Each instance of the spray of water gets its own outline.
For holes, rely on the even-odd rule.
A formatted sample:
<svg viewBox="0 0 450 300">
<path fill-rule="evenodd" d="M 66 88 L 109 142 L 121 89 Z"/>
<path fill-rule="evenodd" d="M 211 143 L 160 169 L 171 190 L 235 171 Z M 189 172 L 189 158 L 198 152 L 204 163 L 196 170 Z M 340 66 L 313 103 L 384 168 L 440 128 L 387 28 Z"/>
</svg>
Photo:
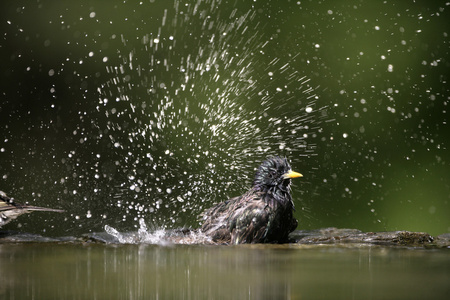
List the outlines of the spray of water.
<svg viewBox="0 0 450 300">
<path fill-rule="evenodd" d="M 165 246 L 169 246 L 175 244 L 213 244 L 210 238 L 198 231 L 186 229 L 169 230 L 158 228 L 148 228 L 144 220 L 140 218 L 139 223 L 139 227 L 137 232 L 127 232 L 129 233 L 120 232 L 116 229 L 108 225 L 105 225 L 105 232 L 114 238 L 108 241 L 110 243 L 133 244 L 156 244 Z"/>
<path fill-rule="evenodd" d="M 448 33 L 443 25 L 448 8 L 440 3 L 406 6 L 390 4 L 374 9 L 362 2 L 349 8 L 340 2 L 187 0 L 123 2 L 105 6 L 94 0 L 87 5 L 82 1 L 51 3 L 31 2 L 6 5 L 5 32 L 2 47 L 5 53 L 2 94 L 1 143 L 3 190 L 32 204 L 65 209 L 67 214 L 49 217 L 39 231 L 76 234 L 103 230 L 106 223 L 122 231 L 138 230 L 140 218 L 155 228 L 175 228 L 198 225 L 196 216 L 205 208 L 243 192 L 249 186 L 254 168 L 269 155 L 286 155 L 294 168 L 306 176 L 293 190 L 298 217 L 305 221 L 304 207 L 314 209 L 315 226 L 353 226 L 368 230 L 416 228 L 446 228 L 448 187 L 445 183 L 448 100 L 445 62 Z M 16 224 L 26 231 L 35 230 L 34 217 Z M 434 32 L 440 39 L 433 38 L 426 32 Z M 433 218 L 422 218 L 424 212 Z"/>
<path fill-rule="evenodd" d="M 105 68 L 112 77 L 98 89 L 100 96 L 97 111 L 106 115 L 105 122 L 96 124 L 115 152 L 124 155 L 110 168 L 121 169 L 126 173 L 118 189 L 116 206 L 124 208 L 123 219 L 146 220 L 161 228 L 196 224 L 196 215 L 206 207 L 240 193 L 248 187 L 255 167 L 269 155 L 286 155 L 296 164 L 300 164 L 301 157 L 314 155 L 315 142 L 320 132 L 320 123 L 327 119 L 326 108 L 317 104 L 318 99 L 306 76 L 290 64 L 302 53 L 280 53 L 272 59 L 265 51 L 269 44 L 277 43 L 276 28 L 267 28 L 253 7 L 246 11 L 224 10 L 221 1 L 199 1 L 194 5 L 185 5 L 176 0 L 173 10 L 165 9 L 159 27 L 153 31 L 131 36 L 124 34 L 111 36 L 122 44 L 115 57 L 104 58 L 106 62 L 116 61 Z M 150 240 L 159 238 L 158 231 L 152 232 L 150 238 L 141 221 L 137 239 Z M 119 238 L 120 234 L 111 227 L 106 228 L 109 233 Z"/>
</svg>

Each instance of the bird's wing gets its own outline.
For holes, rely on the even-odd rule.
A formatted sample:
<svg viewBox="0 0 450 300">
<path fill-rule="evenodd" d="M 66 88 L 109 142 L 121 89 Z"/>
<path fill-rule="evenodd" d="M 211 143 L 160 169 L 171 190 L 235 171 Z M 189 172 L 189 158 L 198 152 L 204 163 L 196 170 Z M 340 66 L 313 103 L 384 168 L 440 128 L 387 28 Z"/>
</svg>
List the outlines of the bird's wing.
<svg viewBox="0 0 450 300">
<path fill-rule="evenodd" d="M 206 210 L 200 215 L 202 224 L 201 231 L 206 234 L 210 236 L 215 242 L 229 243 L 231 239 L 228 223 L 229 223 L 230 214 L 239 206 L 241 202 L 242 196 L 238 196 L 240 197 L 235 197 L 223 202 L 221 202 L 210 208 Z"/>
<path fill-rule="evenodd" d="M 231 241 L 232 244 L 250 243 L 262 243 L 266 235 L 268 226 L 271 218 L 270 209 L 267 204 L 267 203 L 260 199 L 258 199 L 247 203 L 247 205 L 243 206 L 236 210 L 230 219 Z"/>
</svg>

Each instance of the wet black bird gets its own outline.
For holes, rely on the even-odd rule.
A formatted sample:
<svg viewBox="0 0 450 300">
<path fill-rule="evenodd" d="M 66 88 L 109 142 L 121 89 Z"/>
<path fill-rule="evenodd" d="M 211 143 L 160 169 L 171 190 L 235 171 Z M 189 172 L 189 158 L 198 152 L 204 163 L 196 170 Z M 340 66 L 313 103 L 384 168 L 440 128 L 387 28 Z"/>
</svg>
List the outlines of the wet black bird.
<svg viewBox="0 0 450 300">
<path fill-rule="evenodd" d="M 27 205 L 23 205 L 18 203 L 12 198 L 8 197 L 3 191 L 0 191 L 0 227 L 6 224 L 15 219 L 19 216 L 23 214 L 28 213 L 35 211 L 41 211 L 60 212 L 64 212 L 64 210 L 55 209 L 33 206 Z"/>
<path fill-rule="evenodd" d="M 262 163 L 257 170 L 251 189 L 242 195 L 220 203 L 208 209 L 201 214 L 203 222 L 201 230 L 206 235 L 211 237 L 214 242 L 235 244 L 250 243 L 282 243 L 287 242 L 289 233 L 296 229 L 298 222 L 293 216 L 294 206 L 290 192 L 290 184 L 292 178 L 302 177 L 301 173 L 293 172 L 286 158 L 272 157 Z"/>
</svg>

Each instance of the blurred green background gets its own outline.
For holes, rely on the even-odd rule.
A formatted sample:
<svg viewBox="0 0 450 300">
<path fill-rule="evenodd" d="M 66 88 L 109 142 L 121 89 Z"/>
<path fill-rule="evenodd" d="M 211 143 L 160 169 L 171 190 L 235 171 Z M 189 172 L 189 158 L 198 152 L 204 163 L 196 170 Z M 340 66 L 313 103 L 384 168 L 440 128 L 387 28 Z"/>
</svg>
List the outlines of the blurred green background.
<svg viewBox="0 0 450 300">
<path fill-rule="evenodd" d="M 449 101 L 449 4 L 441 1 L 191 1 L 173 0 L 119 1 L 24 1 L 1 1 L 0 82 L 0 189 L 22 202 L 67 210 L 65 214 L 37 213 L 25 216 L 2 228 L 51 235 L 75 235 L 100 230 L 107 224 L 121 231 L 136 229 L 140 217 L 152 228 L 198 226 L 197 215 L 207 207 L 241 193 L 250 185 L 254 172 L 260 161 L 271 155 L 288 156 L 294 170 L 304 174 L 304 178 L 294 181 L 293 191 L 300 228 L 345 227 L 371 231 L 398 230 L 425 231 L 435 235 L 450 231 L 450 206 L 448 105 Z"/>
</svg>

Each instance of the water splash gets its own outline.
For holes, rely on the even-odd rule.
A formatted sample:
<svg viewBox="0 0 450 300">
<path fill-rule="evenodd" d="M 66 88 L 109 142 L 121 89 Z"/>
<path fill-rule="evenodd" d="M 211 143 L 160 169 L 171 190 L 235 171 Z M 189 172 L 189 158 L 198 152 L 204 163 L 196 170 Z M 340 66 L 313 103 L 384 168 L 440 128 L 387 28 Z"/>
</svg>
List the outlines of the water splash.
<svg viewBox="0 0 450 300">
<path fill-rule="evenodd" d="M 115 191 L 116 206 L 124 208 L 123 221 L 145 218 L 153 223 L 174 227 L 197 223 L 191 215 L 197 215 L 206 207 L 240 193 L 248 187 L 253 175 L 251 168 L 270 155 L 288 155 L 297 165 L 300 157 L 313 156 L 323 120 L 327 119 L 326 107 L 321 107 L 316 103 L 318 99 L 306 76 L 297 67 L 300 52 L 278 53 L 273 57 L 265 52 L 268 46 L 278 42 L 276 28 L 268 28 L 252 6 L 248 10 L 226 9 L 221 1 L 198 1 L 196 5 L 182 5 L 183 1 L 175 1 L 174 9 L 165 9 L 159 26 L 150 32 L 113 34 L 110 38 L 120 44 L 115 57 L 108 57 L 106 70 L 112 77 L 98 89 L 100 97 L 97 109 L 105 121 L 94 124 L 102 133 L 102 139 L 107 141 L 116 162 L 108 167 L 123 175 L 123 181 Z M 247 31 L 254 32 L 249 38 L 242 38 Z"/>
<path fill-rule="evenodd" d="M 17 18 L 31 22 L 22 35 L 15 32 L 15 20 L 9 22 L 8 40 L 15 36 L 20 41 L 34 40 L 35 44 L 28 54 L 12 55 L 16 63 L 24 58 L 24 66 L 16 65 L 10 69 L 25 69 L 33 88 L 28 91 L 19 85 L 7 95 L 19 94 L 23 99 L 22 111 L 36 119 L 32 122 L 19 118 L 4 128 L 18 128 L 18 133 L 10 133 L 4 140 L 10 144 L 33 144 L 20 153 L 12 154 L 11 168 L 27 170 L 16 176 L 4 174 L 13 185 L 19 178 L 30 176 L 26 183 L 15 183 L 32 191 L 45 187 L 52 191 L 55 199 L 71 209 L 65 221 L 81 232 L 101 230 L 107 222 L 123 230 L 138 230 L 140 218 L 160 228 L 173 228 L 198 225 L 197 215 L 205 208 L 241 193 L 249 187 L 255 169 L 269 155 L 287 155 L 295 169 L 302 170 L 304 158 L 314 156 L 321 132 L 321 122 L 329 119 L 327 108 L 319 105 L 314 83 L 310 82 L 303 69 L 311 60 L 304 50 L 296 28 L 295 37 L 285 30 L 288 19 L 283 11 L 263 2 L 236 3 L 232 6 L 225 0 L 175 1 L 123 3 L 108 7 L 73 3 L 67 6 L 54 6 L 36 15 L 46 21 L 35 20 L 25 11 L 32 11 L 33 6 L 17 9 Z M 40 97 L 30 115 L 28 100 L 34 97 L 35 90 L 50 91 L 50 95 Z M 36 58 L 35 52 L 46 53 L 50 50 L 56 55 L 47 63 L 48 55 Z M 24 161 L 22 167 L 16 167 L 20 157 L 32 158 L 36 165 Z M 25 124 L 29 134 L 23 135 L 15 123 Z M 47 178 L 37 186 L 32 177 Z M 42 27 L 34 31 L 35 24 L 50 24 Z M 19 77 L 15 82 L 25 82 Z M 10 151 L 2 146 L 0 151 Z"/>
<path fill-rule="evenodd" d="M 195 230 L 185 229 L 169 230 L 160 228 L 151 230 L 147 226 L 144 220 L 140 218 L 139 223 L 139 228 L 137 232 L 121 233 L 116 229 L 108 225 L 105 225 L 105 232 L 113 237 L 121 244 L 154 244 L 166 246 L 174 244 L 213 244 L 210 238 L 200 232 Z"/>
<path fill-rule="evenodd" d="M 275 1 L 173 0 L 169 1 L 123 1 L 107 7 L 94 0 L 89 6 L 77 0 L 48 6 L 35 1 L 10 6 L 2 46 L 5 52 L 2 95 L 1 146 L 3 187 L 12 194 L 33 204 L 64 208 L 69 212 L 63 216 L 50 216 L 38 229 L 51 234 L 97 232 L 109 223 L 124 231 L 137 230 L 140 218 L 164 228 L 197 225 L 196 215 L 214 203 L 242 193 L 249 185 L 254 167 L 269 154 L 288 155 L 293 167 L 306 175 L 295 198 L 308 200 L 306 207 L 314 211 L 315 227 L 331 222 L 333 226 L 354 226 L 368 230 L 426 225 L 447 230 L 448 188 L 445 175 L 447 169 L 448 80 L 445 67 L 448 32 L 443 24 L 449 7 L 437 1 L 427 6 L 386 4 L 383 11 L 371 10 L 362 2 L 350 9 L 345 4 L 308 1 Z M 23 231 L 37 230 L 33 218 L 20 220 Z M 442 38 L 427 39 L 431 31 Z M 302 216 L 305 205 L 296 203 Z M 375 200 L 368 210 L 366 204 L 369 199 Z M 316 92 L 314 87 L 319 84 L 324 87 Z M 424 212 L 434 217 L 422 218 Z"/>
</svg>

